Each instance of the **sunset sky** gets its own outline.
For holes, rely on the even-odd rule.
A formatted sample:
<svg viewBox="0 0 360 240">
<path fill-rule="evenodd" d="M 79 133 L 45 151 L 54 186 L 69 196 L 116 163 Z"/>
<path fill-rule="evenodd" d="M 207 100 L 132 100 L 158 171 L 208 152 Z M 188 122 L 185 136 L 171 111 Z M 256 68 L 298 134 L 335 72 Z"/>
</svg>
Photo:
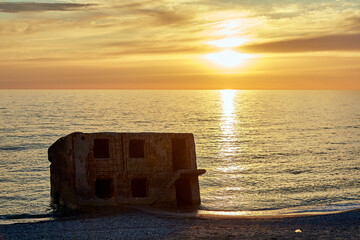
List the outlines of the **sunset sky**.
<svg viewBox="0 0 360 240">
<path fill-rule="evenodd" d="M 360 0 L 301 0 L 297 1 L 279 0 L 236 0 L 232 1 L 216 0 L 156 0 L 127 0 L 117 1 L 113 0 L 23 1 L 0 1 L 0 88 L 43 89 L 223 89 L 360 89 Z"/>
</svg>

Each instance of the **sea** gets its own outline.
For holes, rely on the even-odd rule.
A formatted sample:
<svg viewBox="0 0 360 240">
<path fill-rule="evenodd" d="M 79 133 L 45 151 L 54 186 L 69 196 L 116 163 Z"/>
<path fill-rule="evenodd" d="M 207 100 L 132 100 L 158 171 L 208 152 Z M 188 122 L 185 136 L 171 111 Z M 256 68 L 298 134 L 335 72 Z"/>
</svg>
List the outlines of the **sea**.
<svg viewBox="0 0 360 240">
<path fill-rule="evenodd" d="M 47 158 L 47 148 L 61 137 L 74 132 L 181 132 L 194 133 L 198 168 L 206 169 L 207 173 L 199 177 L 201 196 L 199 211 L 216 213 L 240 215 L 274 215 L 337 212 L 351 210 L 360 208 L 360 91 L 230 90 L 0 90 L 0 223 L 15 219 L 31 219 L 51 216 L 53 209 L 50 203 L 50 163 Z"/>
</svg>

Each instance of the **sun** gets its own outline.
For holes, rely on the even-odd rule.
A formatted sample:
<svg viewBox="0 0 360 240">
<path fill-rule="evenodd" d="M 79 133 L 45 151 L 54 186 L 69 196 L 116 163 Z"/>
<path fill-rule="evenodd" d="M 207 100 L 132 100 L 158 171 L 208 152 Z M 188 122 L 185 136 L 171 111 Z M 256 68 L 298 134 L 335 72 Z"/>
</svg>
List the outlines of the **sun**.
<svg viewBox="0 0 360 240">
<path fill-rule="evenodd" d="M 214 46 L 221 49 L 219 52 L 206 54 L 204 57 L 217 65 L 217 66 L 225 68 L 232 68 L 236 67 L 245 62 L 246 59 L 250 58 L 250 55 L 246 54 L 240 53 L 234 49 L 242 45 L 246 42 L 247 42 L 247 39 L 238 37 L 229 37 L 229 36 L 224 38 L 210 41 L 207 42 L 207 44 Z"/>
<path fill-rule="evenodd" d="M 212 53 L 205 55 L 205 58 L 218 65 L 222 67 L 230 68 L 235 67 L 239 65 L 245 61 L 247 59 L 251 57 L 247 54 L 243 54 L 230 49 L 227 49 L 216 53 Z"/>
</svg>

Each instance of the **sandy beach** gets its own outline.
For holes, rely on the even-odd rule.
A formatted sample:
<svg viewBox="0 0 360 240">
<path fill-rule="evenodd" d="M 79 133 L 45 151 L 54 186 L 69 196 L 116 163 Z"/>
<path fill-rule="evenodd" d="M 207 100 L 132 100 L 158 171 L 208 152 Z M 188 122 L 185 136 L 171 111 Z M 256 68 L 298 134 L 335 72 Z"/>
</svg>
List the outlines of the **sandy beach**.
<svg viewBox="0 0 360 240">
<path fill-rule="evenodd" d="M 277 217 L 273 216 L 261 217 L 235 217 L 206 215 L 196 216 L 177 214 L 158 214 L 132 209 L 128 209 L 120 212 L 101 216 L 97 214 L 89 214 L 79 217 L 32 223 L 24 223 L 4 225 L 0 225 L 0 240 L 21 239 L 360 239 L 360 211 L 353 211 L 334 214 L 321 215 Z"/>
</svg>

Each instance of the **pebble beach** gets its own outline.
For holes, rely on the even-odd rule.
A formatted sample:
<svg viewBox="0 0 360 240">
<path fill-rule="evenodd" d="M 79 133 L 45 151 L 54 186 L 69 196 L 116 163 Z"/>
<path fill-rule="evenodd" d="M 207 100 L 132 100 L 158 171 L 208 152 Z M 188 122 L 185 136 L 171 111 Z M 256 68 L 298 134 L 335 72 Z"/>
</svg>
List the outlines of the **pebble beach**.
<svg viewBox="0 0 360 240">
<path fill-rule="evenodd" d="M 87 214 L 80 217 L 59 219 L 48 221 L 0 225 L 0 240 L 25 239 L 360 239 L 360 210 L 332 214 L 320 215 L 286 216 L 269 216 L 255 217 L 247 216 L 236 217 L 203 215 L 159 214 L 132 209 L 128 209 L 120 212 L 100 216 L 96 214 Z"/>
</svg>

